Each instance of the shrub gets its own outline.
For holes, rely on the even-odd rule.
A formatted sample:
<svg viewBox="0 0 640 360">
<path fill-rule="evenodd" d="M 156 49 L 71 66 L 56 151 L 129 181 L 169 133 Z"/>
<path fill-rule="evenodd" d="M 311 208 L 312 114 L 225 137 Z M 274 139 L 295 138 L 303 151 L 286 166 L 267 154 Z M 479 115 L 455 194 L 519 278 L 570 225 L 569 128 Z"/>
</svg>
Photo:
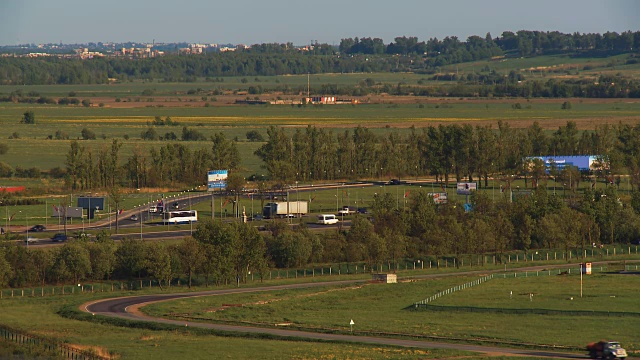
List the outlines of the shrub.
<svg viewBox="0 0 640 360">
<path fill-rule="evenodd" d="M 3 162 L 0 162 L 0 177 L 7 178 L 12 176 L 13 174 L 13 169 L 7 164 Z"/>
<path fill-rule="evenodd" d="M 23 119 L 22 117 L 21 123 L 28 124 L 35 124 L 35 115 L 33 111 L 28 111 L 23 114 Z"/>
<path fill-rule="evenodd" d="M 65 140 L 69 139 L 69 138 L 68 134 L 60 130 L 57 130 L 55 134 L 55 139 L 58 140 Z"/>
<path fill-rule="evenodd" d="M 64 178 L 66 174 L 66 170 L 59 167 L 56 167 L 49 170 L 49 176 L 52 178 L 59 179 Z"/>
<path fill-rule="evenodd" d="M 149 127 L 147 130 L 141 133 L 141 138 L 144 140 L 156 140 L 158 137 L 158 135 L 156 131 L 153 127 Z"/>
<path fill-rule="evenodd" d="M 264 137 L 256 130 L 251 130 L 246 133 L 246 137 L 249 141 L 254 142 L 262 142 L 264 141 Z"/>
<path fill-rule="evenodd" d="M 183 127 L 182 135 L 181 139 L 183 140 L 181 141 L 202 141 L 206 140 L 206 137 L 200 132 L 196 130 L 187 128 L 188 127 Z"/>
<path fill-rule="evenodd" d="M 164 140 L 177 140 L 178 137 L 177 136 L 174 132 L 166 132 L 164 136 Z"/>
<path fill-rule="evenodd" d="M 92 131 L 87 128 L 83 128 L 81 132 L 81 135 L 84 140 L 95 140 L 96 138 L 96 134 Z"/>
</svg>

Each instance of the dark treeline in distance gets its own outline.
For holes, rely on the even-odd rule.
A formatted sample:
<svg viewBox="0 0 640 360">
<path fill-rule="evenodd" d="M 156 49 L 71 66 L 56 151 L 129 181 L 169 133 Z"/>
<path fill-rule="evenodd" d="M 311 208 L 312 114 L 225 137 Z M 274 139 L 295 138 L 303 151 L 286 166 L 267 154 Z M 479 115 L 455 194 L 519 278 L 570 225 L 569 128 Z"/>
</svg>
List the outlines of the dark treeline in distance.
<svg viewBox="0 0 640 360">
<path fill-rule="evenodd" d="M 175 82 L 227 76 L 267 76 L 291 74 L 300 74 L 370 72 L 413 72 L 433 74 L 437 67 L 452 64 L 501 56 L 534 56 L 548 54 L 567 54 L 583 56 L 605 56 L 636 52 L 640 47 L 640 32 L 632 32 L 596 34 L 564 34 L 559 32 L 520 31 L 516 33 L 505 32 L 499 37 L 493 39 L 489 33 L 485 37 L 471 36 L 464 42 L 453 36 L 440 40 L 433 38 L 425 42 L 415 37 L 398 37 L 386 45 L 379 38 L 343 38 L 338 49 L 326 44 L 316 44 L 311 51 L 300 51 L 291 44 L 261 44 L 231 52 L 184 56 L 174 54 L 150 59 L 101 58 L 85 60 L 52 58 L 22 58 L 0 57 L 0 84 L 8 85 L 63 84 L 95 84 L 108 83 L 111 77 L 123 81 L 138 79 Z"/>
</svg>

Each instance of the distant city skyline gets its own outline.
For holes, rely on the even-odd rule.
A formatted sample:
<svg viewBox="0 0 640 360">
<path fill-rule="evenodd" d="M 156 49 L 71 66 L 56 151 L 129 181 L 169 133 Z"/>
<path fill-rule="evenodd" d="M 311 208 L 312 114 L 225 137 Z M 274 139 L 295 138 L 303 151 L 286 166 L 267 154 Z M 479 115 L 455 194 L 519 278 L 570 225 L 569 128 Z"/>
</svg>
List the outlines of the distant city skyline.
<svg viewBox="0 0 640 360">
<path fill-rule="evenodd" d="M 640 2 L 633 0 L 565 0 L 540 0 L 528 3 L 510 0 L 479 1 L 469 0 L 438 2 L 419 0 L 401 0 L 393 2 L 378 0 L 368 0 L 304 2 L 290 0 L 215 2 L 204 0 L 167 1 L 117 0 L 98 2 L 74 0 L 59 0 L 54 2 L 43 0 L 1 0 L 0 5 L 0 45 L 57 43 L 120 42 L 172 42 L 238 44 L 279 43 L 291 42 L 298 46 L 314 41 L 338 45 L 342 38 L 359 37 L 378 37 L 388 44 L 397 36 L 417 36 L 422 42 L 434 37 L 457 36 L 461 41 L 472 35 L 485 36 L 489 31 L 494 38 L 507 31 L 529 30 L 592 33 L 635 31 L 640 29 Z"/>
</svg>

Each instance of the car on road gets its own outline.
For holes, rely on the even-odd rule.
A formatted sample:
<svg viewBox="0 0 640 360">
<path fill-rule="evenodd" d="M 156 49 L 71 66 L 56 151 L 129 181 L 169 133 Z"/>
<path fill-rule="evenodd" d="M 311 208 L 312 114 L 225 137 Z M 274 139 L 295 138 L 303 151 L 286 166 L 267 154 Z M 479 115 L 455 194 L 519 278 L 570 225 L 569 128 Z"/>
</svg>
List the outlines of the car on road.
<svg viewBox="0 0 640 360">
<path fill-rule="evenodd" d="M 37 238 L 31 237 L 27 237 L 25 240 L 25 244 L 31 244 L 36 243 L 40 240 Z"/>
<path fill-rule="evenodd" d="M 130 218 L 131 221 L 138 221 L 138 216 L 134 214 L 134 216 L 133 214 Z"/>
<path fill-rule="evenodd" d="M 55 242 L 59 242 L 66 241 L 68 238 L 66 234 L 62 233 L 55 233 L 51 239 L 51 240 Z"/>
<path fill-rule="evenodd" d="M 29 231 L 34 232 L 42 232 L 46 230 L 46 227 L 42 225 L 33 225 L 29 230 Z"/>
</svg>

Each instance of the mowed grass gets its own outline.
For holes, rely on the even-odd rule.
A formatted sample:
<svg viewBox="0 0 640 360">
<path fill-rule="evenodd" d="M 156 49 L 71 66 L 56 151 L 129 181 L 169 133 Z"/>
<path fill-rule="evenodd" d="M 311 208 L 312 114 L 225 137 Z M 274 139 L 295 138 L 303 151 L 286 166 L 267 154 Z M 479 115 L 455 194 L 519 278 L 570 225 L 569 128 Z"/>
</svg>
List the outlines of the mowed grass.
<svg viewBox="0 0 640 360">
<path fill-rule="evenodd" d="M 151 315 L 181 318 L 186 314 L 205 321 L 257 322 L 267 326 L 285 322 L 307 329 L 319 328 L 349 331 L 349 320 L 354 319 L 354 332 L 382 332 L 467 339 L 476 339 L 580 347 L 591 341 L 602 339 L 617 339 L 630 350 L 639 350 L 640 346 L 636 331 L 640 325 L 640 317 L 614 317 L 590 316 L 478 313 L 446 311 L 412 311 L 405 309 L 416 302 L 445 289 L 471 281 L 472 277 L 456 277 L 382 285 L 369 285 L 271 292 L 262 294 L 217 296 L 153 304 L 143 309 Z M 493 307 L 575 310 L 625 311 L 637 312 L 636 292 L 640 282 L 640 277 L 631 275 L 594 275 L 585 280 L 585 297 L 579 299 L 579 276 L 546 276 L 500 280 L 495 279 L 477 287 L 453 293 L 442 298 L 435 304 Z M 220 310 L 223 304 L 242 304 L 243 306 Z M 529 292 L 535 293 L 533 301 L 529 301 Z M 513 291 L 514 297 L 509 299 L 509 291 Z"/>
<path fill-rule="evenodd" d="M 56 314 L 59 309 L 70 304 L 79 304 L 85 301 L 95 300 L 98 296 L 80 295 L 72 297 L 18 298 L 0 300 L 4 312 L 0 324 L 23 330 L 36 335 L 54 339 L 76 347 L 93 350 L 104 355 L 111 354 L 123 359 L 259 359 L 366 359 L 405 359 L 426 358 L 448 358 L 473 354 L 461 351 L 402 349 L 388 347 L 273 340 L 248 339 L 237 337 L 222 337 L 211 335 L 195 334 L 185 331 L 156 331 L 113 326 L 64 318 Z M 484 358 L 471 356 L 470 359 L 480 359 Z"/>
</svg>

